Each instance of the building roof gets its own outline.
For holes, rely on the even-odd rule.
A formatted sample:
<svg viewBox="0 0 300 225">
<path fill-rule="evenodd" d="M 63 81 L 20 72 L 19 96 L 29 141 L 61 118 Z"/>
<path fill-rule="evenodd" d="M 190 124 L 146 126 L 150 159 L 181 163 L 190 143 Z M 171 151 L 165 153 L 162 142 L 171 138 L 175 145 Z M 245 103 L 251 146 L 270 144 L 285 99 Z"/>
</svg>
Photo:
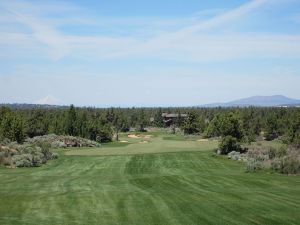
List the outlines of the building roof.
<svg viewBox="0 0 300 225">
<path fill-rule="evenodd" d="M 187 117 L 187 114 L 183 114 L 171 113 L 162 113 L 162 117 L 169 118 L 176 118 L 180 116 L 183 117 Z"/>
</svg>

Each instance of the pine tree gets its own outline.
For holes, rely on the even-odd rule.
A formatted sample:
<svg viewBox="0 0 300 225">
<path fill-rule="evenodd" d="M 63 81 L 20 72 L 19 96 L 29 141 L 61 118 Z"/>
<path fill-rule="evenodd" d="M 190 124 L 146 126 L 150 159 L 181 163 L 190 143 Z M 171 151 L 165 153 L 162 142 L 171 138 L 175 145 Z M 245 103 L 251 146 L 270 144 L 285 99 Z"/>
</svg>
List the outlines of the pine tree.
<svg viewBox="0 0 300 225">
<path fill-rule="evenodd" d="M 199 116 L 194 112 L 190 112 L 188 115 L 188 116 L 183 123 L 182 129 L 183 128 L 185 134 L 193 134 L 201 132 L 201 124 L 199 118 Z"/>
<path fill-rule="evenodd" d="M 46 110 L 42 110 L 39 109 L 31 111 L 29 119 L 27 121 L 27 128 L 26 132 L 29 137 L 39 136 L 47 134 L 49 129 L 49 122 L 47 117 L 49 114 Z"/>
<path fill-rule="evenodd" d="M 76 110 L 73 104 L 72 104 L 69 109 L 67 114 L 66 123 L 65 130 L 66 128 L 66 134 L 73 136 L 77 136 L 78 134 L 76 124 L 77 120 L 77 117 Z"/>
<path fill-rule="evenodd" d="M 155 114 L 154 118 L 154 122 L 155 126 L 159 127 L 163 127 L 164 125 L 162 114 L 162 110 L 160 107 L 157 112 Z"/>
<path fill-rule="evenodd" d="M 15 116 L 13 120 L 12 125 L 13 140 L 18 142 L 19 143 L 23 143 L 25 139 L 24 123 L 22 118 L 18 117 L 20 116 Z"/>
<path fill-rule="evenodd" d="M 122 125 L 122 116 L 120 112 L 116 112 L 118 113 L 115 113 L 113 119 L 112 124 L 114 131 L 114 132 L 116 136 L 116 141 L 119 141 L 119 133 L 121 129 Z"/>
<path fill-rule="evenodd" d="M 77 129 L 75 130 L 78 130 L 78 135 L 85 138 L 88 137 L 88 121 L 87 114 L 84 110 L 83 112 L 79 112 L 79 113 L 76 126 L 77 126 Z"/>
<path fill-rule="evenodd" d="M 137 129 L 139 132 L 143 132 L 145 131 L 146 121 L 144 109 L 143 108 L 140 112 L 138 119 L 137 127 L 138 125 Z"/>
<path fill-rule="evenodd" d="M 0 131 L 0 135 L 1 139 L 5 139 L 6 138 L 12 141 L 14 141 L 14 134 L 12 129 L 13 123 L 13 112 L 12 114 L 11 110 L 7 110 L 2 116 L 1 121 Z"/>
<path fill-rule="evenodd" d="M 278 121 L 277 120 L 276 115 L 272 113 L 267 119 L 266 121 L 265 136 L 266 140 L 272 140 L 278 137 L 279 133 Z"/>
</svg>

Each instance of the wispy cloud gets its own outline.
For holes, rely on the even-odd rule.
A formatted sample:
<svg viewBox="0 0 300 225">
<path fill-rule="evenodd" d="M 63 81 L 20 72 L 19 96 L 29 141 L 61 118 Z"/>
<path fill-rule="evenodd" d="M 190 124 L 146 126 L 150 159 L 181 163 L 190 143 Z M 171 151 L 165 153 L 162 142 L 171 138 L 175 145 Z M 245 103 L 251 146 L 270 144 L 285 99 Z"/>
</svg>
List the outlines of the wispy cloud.
<svg viewBox="0 0 300 225">
<path fill-rule="evenodd" d="M 270 0 L 253 0 L 241 6 L 223 13 L 224 14 L 218 15 L 206 21 L 202 22 L 199 23 L 199 24 L 184 28 L 176 32 L 176 34 L 188 35 L 188 34 L 197 32 L 209 29 L 220 26 L 227 23 L 238 19 L 256 9 L 260 7 L 269 1 Z"/>
<path fill-rule="evenodd" d="M 163 60 L 198 61 L 224 60 L 243 57 L 299 57 L 300 53 L 300 35 L 291 35 L 251 33 L 240 32 L 224 33 L 222 30 L 226 25 L 239 21 L 245 16 L 266 5 L 270 4 L 271 0 L 253 0 L 238 7 L 227 11 L 220 11 L 221 13 L 209 19 L 197 21 L 194 17 L 193 21 L 187 20 L 181 23 L 181 27 L 171 31 L 170 30 L 164 31 L 158 28 L 158 32 L 153 31 L 154 35 L 142 36 L 136 35 L 140 30 L 136 30 L 126 35 L 116 35 L 113 37 L 110 35 L 84 35 L 68 34 L 64 33 L 57 27 L 59 19 L 53 17 L 49 18 L 40 11 L 36 11 L 36 7 L 27 2 L 27 3 L 14 2 L 14 4 L 6 4 L 3 6 L 10 15 L 17 22 L 30 28 L 33 33 L 1 33 L 0 44 L 11 43 L 16 43 L 23 46 L 27 43 L 31 46 L 39 47 L 43 53 L 45 46 L 52 59 L 57 60 L 63 57 L 68 57 L 90 59 L 106 59 L 130 57 L 154 58 Z M 46 15 L 64 9 L 64 7 L 55 7 L 56 2 L 50 9 L 43 8 Z M 82 15 L 79 19 L 88 23 L 89 19 Z M 65 16 L 60 22 L 65 23 L 68 21 Z M 217 29 L 221 31 L 209 33 Z M 73 10 L 78 10 L 75 6 Z M 180 23 L 177 18 L 177 23 Z"/>
<path fill-rule="evenodd" d="M 24 14 L 22 14 L 14 10 L 8 9 L 6 10 L 9 12 L 14 16 L 15 20 L 29 27 L 32 31 L 32 37 L 37 41 L 48 46 L 49 46 L 50 54 L 54 59 L 58 59 L 63 56 L 67 54 L 68 54 L 69 50 L 68 44 L 65 40 L 65 37 L 58 32 L 55 28 L 53 28 L 41 20 L 37 18 Z M 24 34 L 20 34 L 21 39 L 28 39 L 29 36 L 26 37 Z"/>
</svg>

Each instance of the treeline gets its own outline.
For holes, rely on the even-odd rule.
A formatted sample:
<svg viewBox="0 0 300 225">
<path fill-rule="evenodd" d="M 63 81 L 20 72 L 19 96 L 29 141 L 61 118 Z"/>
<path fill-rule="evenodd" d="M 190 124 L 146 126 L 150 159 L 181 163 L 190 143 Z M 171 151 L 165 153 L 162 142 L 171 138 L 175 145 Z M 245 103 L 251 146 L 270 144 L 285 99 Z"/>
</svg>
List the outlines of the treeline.
<svg viewBox="0 0 300 225">
<path fill-rule="evenodd" d="M 8 139 L 11 141 L 17 141 L 18 143 L 22 143 L 26 137 L 31 137 L 40 136 L 48 134 L 66 135 L 77 136 L 90 139 L 99 142 L 108 142 L 112 140 L 114 133 L 117 137 L 119 132 L 125 132 L 129 131 L 130 127 L 134 127 L 139 131 L 144 131 L 145 126 L 149 125 L 148 121 L 149 115 L 146 114 L 144 109 L 124 109 L 116 108 L 106 109 L 84 108 L 75 108 L 72 104 L 69 108 L 35 109 L 13 109 L 6 107 L 0 107 L 0 140 Z"/>
<path fill-rule="evenodd" d="M 226 137 L 229 143 L 232 137 L 238 141 L 249 142 L 256 140 L 259 137 L 263 137 L 268 140 L 272 140 L 279 137 L 284 141 L 288 143 L 293 143 L 300 142 L 300 108 L 259 108 L 255 107 L 241 108 L 111 108 L 107 109 L 87 108 L 77 108 L 72 105 L 68 108 L 26 109 L 12 109 L 5 107 L 0 107 L 0 140 L 7 139 L 22 143 L 26 137 L 30 137 L 39 136 L 52 133 L 59 135 L 65 135 L 78 136 L 100 142 L 107 142 L 112 140 L 113 136 L 118 137 L 119 132 L 126 132 L 133 128 L 137 131 L 145 131 L 145 127 L 166 127 L 161 113 L 178 113 L 179 115 L 172 125 L 173 128 L 181 128 L 185 134 L 192 134 L 199 133 L 206 137 Z M 188 117 L 181 117 L 180 114 L 188 114 Z"/>
</svg>

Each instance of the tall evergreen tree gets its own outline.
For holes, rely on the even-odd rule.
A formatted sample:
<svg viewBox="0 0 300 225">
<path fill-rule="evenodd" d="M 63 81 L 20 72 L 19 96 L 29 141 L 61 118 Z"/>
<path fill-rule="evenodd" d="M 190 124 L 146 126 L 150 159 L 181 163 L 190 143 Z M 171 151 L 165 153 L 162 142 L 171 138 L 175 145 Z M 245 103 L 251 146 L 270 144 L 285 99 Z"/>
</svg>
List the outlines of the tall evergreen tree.
<svg viewBox="0 0 300 225">
<path fill-rule="evenodd" d="M 118 112 L 114 114 L 112 124 L 116 138 L 116 141 L 119 141 L 119 133 L 122 127 L 122 116 L 120 112 Z"/>
<path fill-rule="evenodd" d="M 83 112 L 79 112 L 78 118 L 77 121 L 77 125 L 76 123 L 77 127 L 78 135 L 85 138 L 88 137 L 88 121 L 87 114 L 84 110 Z"/>
<path fill-rule="evenodd" d="M 154 125 L 157 127 L 163 127 L 164 125 L 162 114 L 162 110 L 160 107 L 156 113 L 155 112 L 154 121 Z"/>
<path fill-rule="evenodd" d="M 24 124 L 23 120 L 20 115 L 17 114 L 17 113 L 10 111 L 12 110 L 7 110 L 6 112 L 1 115 L 0 132 L 0 138 L 3 139 L 7 138 L 8 139 L 12 141 L 16 141 L 19 143 L 23 143 L 25 136 Z"/>
<path fill-rule="evenodd" d="M 222 115 L 220 118 L 220 122 L 219 124 L 220 128 L 220 132 L 222 137 L 221 141 L 219 145 L 219 149 L 221 152 L 221 154 L 227 154 L 232 151 L 240 151 L 241 149 L 239 142 L 243 139 L 243 135 L 242 124 L 240 119 L 236 113 L 232 113 Z"/>
<path fill-rule="evenodd" d="M 12 127 L 13 139 L 19 143 L 23 143 L 25 139 L 25 135 L 24 124 L 23 120 L 20 116 L 16 115 L 13 120 L 12 125 Z"/>
<path fill-rule="evenodd" d="M 204 122 L 202 118 L 200 118 L 196 112 L 191 112 L 187 115 L 189 116 L 184 120 L 183 125 L 182 127 L 185 134 L 193 134 L 202 132 L 204 129 Z"/>
<path fill-rule="evenodd" d="M 14 141 L 14 135 L 12 127 L 13 127 L 13 120 L 14 120 L 12 111 L 10 110 L 6 110 L 1 116 L 0 136 L 2 140 L 6 138 L 12 141 Z"/>
<path fill-rule="evenodd" d="M 137 125 L 138 126 L 137 129 L 138 131 L 143 132 L 145 131 L 146 121 L 145 113 L 144 109 L 142 109 L 139 114 Z"/>
<path fill-rule="evenodd" d="M 266 140 L 272 140 L 278 137 L 279 135 L 279 128 L 277 119 L 275 114 L 272 113 L 267 119 L 266 122 L 265 132 L 265 136 Z"/>
<path fill-rule="evenodd" d="M 67 115 L 66 120 L 66 124 L 65 128 L 66 134 L 73 136 L 77 136 L 78 135 L 78 131 L 76 126 L 77 118 L 76 110 L 73 104 L 72 104 L 69 109 Z"/>
<path fill-rule="evenodd" d="M 39 109 L 36 110 L 33 110 L 30 114 L 29 118 L 27 122 L 27 130 L 26 132 L 29 137 L 39 136 L 44 135 L 48 133 L 49 123 L 47 116 L 50 114 L 47 111 Z"/>
</svg>

